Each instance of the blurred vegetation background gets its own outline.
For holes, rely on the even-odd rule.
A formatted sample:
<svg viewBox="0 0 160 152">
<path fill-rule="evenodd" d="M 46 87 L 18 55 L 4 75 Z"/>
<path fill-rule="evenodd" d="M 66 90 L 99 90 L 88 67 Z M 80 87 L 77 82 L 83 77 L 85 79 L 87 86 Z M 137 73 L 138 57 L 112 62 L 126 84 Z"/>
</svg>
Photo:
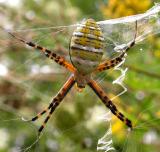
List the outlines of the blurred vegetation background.
<svg viewBox="0 0 160 152">
<path fill-rule="evenodd" d="M 31 145 L 36 139 L 38 127 L 41 125 L 44 117 L 39 121 L 34 123 L 22 121 L 21 117 L 28 119 L 34 116 L 48 105 L 52 98 L 56 94 L 67 79 L 70 74 L 63 68 L 46 58 L 40 53 L 29 48 L 12 38 L 1 29 L 0 48 L 0 152 L 17 152 L 19 146 L 21 150 Z M 49 27 L 74 24 L 80 21 L 84 18 L 93 18 L 97 21 L 142 13 L 154 5 L 154 3 L 160 1 L 148 0 L 141 1 L 137 0 L 104 0 L 100 1 L 96 0 L 38 0 L 0 0 L 0 26 L 4 28 L 17 29 L 29 29 L 25 31 L 17 31 L 17 34 L 26 39 L 30 39 L 48 48 L 54 49 L 56 53 L 66 56 L 68 55 L 68 44 L 66 40 L 69 38 L 71 33 L 67 32 L 62 36 L 57 32 L 59 28 L 51 29 Z M 126 127 L 118 119 L 113 116 L 112 121 L 112 135 L 113 145 L 118 152 L 159 152 L 160 144 L 160 77 L 160 38 L 158 34 L 147 39 L 133 48 L 129 53 L 124 66 L 129 68 L 124 81 L 125 85 L 129 89 L 126 93 L 114 100 L 114 103 L 135 123 L 137 128 L 129 134 Z M 100 139 L 108 130 L 110 123 L 102 120 L 97 120 L 97 116 L 107 113 L 108 111 L 88 86 L 82 93 L 77 92 L 74 86 L 62 103 L 53 115 L 46 127 L 41 138 L 36 146 L 35 145 L 28 151 L 53 152 L 96 152 L 98 139 Z M 104 72 L 96 77 L 97 80 L 111 98 L 120 92 L 123 88 L 112 85 L 112 81 L 116 79 L 118 73 L 113 72 Z M 38 29 L 42 27 L 48 27 L 46 30 Z"/>
</svg>

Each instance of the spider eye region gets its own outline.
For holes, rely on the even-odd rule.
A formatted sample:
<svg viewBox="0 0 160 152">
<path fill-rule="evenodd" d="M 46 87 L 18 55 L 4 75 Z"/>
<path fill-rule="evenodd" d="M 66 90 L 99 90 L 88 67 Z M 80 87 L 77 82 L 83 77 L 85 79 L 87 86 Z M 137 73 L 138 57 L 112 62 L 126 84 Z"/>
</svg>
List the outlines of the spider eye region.
<svg viewBox="0 0 160 152">
<path fill-rule="evenodd" d="M 73 65 L 78 71 L 82 73 L 87 74 L 91 73 L 99 64 L 102 58 L 103 54 L 104 43 L 104 39 L 103 34 L 101 29 L 96 22 L 92 19 L 87 19 L 87 20 L 83 22 L 79 25 L 77 27 L 73 33 L 71 40 L 70 47 L 70 57 Z"/>
<path fill-rule="evenodd" d="M 85 87 L 84 85 L 79 85 L 77 82 L 76 84 L 75 87 L 76 85 L 76 89 L 78 92 L 82 92 Z"/>
</svg>

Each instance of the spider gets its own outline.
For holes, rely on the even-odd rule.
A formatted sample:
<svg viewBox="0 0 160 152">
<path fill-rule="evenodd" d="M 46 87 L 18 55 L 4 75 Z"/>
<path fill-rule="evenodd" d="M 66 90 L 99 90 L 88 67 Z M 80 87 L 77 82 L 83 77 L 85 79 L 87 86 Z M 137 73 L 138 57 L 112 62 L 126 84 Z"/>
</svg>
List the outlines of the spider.
<svg viewBox="0 0 160 152">
<path fill-rule="evenodd" d="M 56 109 L 73 86 L 75 83 L 79 89 L 83 89 L 87 85 L 92 88 L 95 93 L 99 97 L 106 107 L 110 109 L 110 110 L 116 117 L 127 125 L 131 130 L 133 127 L 132 122 L 121 113 L 103 90 L 91 77 L 94 72 L 99 72 L 110 69 L 121 63 L 123 60 L 127 51 L 136 44 L 135 43 L 137 28 L 137 20 L 136 22 L 134 39 L 125 47 L 121 54 L 114 58 L 109 60 L 107 60 L 101 63 L 102 57 L 103 56 L 104 42 L 103 32 L 97 23 L 92 19 L 87 19 L 80 24 L 75 30 L 71 38 L 69 49 L 69 54 L 71 63 L 67 62 L 64 58 L 41 46 L 37 45 L 30 41 L 27 41 L 21 38 L 14 35 L 13 33 L 9 32 L 8 33 L 15 38 L 25 44 L 31 47 L 39 50 L 52 60 L 53 60 L 58 64 L 64 67 L 72 73 L 68 80 L 66 82 L 57 94 L 52 100 L 48 107 L 35 116 L 29 121 L 35 121 L 47 112 L 49 113 L 40 127 L 38 131 L 39 135 L 41 133 L 51 116 Z"/>
</svg>

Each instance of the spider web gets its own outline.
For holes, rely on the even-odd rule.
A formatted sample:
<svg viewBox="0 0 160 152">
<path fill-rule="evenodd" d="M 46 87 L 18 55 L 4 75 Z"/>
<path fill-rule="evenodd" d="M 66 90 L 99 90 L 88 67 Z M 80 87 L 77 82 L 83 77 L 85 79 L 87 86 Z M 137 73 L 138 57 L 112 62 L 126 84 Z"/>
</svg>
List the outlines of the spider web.
<svg viewBox="0 0 160 152">
<path fill-rule="evenodd" d="M 124 18 L 103 21 L 97 22 L 103 30 L 106 41 L 106 46 L 105 57 L 111 58 L 121 52 L 127 45 L 129 43 L 133 40 L 135 32 L 135 21 L 138 20 L 138 29 L 137 34 L 136 43 L 138 43 L 145 39 L 150 35 L 159 33 L 159 17 L 160 5 L 156 4 L 153 8 L 147 11 L 146 13 Z M 69 60 L 66 49 L 65 48 L 68 48 L 69 41 L 73 31 L 80 23 L 68 26 L 49 27 L 29 29 L 29 28 L 24 29 L 18 28 L 17 30 L 13 30 L 14 33 L 26 39 L 31 39 L 35 42 L 43 45 L 45 39 L 51 38 L 50 43 L 45 47 L 51 46 L 54 48 L 55 45 L 57 47 L 58 53 L 64 56 Z M 70 75 L 65 71 L 59 69 L 56 65 L 52 65 L 48 64 L 48 61 L 42 61 L 42 58 L 40 54 L 35 52 L 32 52 L 29 59 L 26 59 L 24 63 L 30 65 L 30 78 L 24 76 L 19 79 L 14 76 L 8 78 L 7 74 L 9 72 L 5 65 L 6 65 L 6 61 L 1 61 L 1 66 L 5 74 L 3 75 L 1 74 L 6 80 L 9 79 L 13 82 L 18 84 L 25 88 L 27 87 L 30 95 L 36 94 L 41 97 L 45 101 L 49 101 L 52 99 L 47 95 L 43 94 L 39 91 L 36 91 L 32 85 L 28 84 L 28 79 L 34 81 L 33 77 L 37 77 L 41 73 L 45 75 L 47 73 L 51 73 L 62 74 L 66 73 L 66 78 Z M 105 152 L 114 150 L 113 145 L 112 138 L 111 121 L 110 123 L 111 117 L 109 112 L 101 117 L 104 121 L 108 121 L 108 128 L 109 128 L 103 137 L 99 139 L 98 143 L 97 150 L 105 151 Z M 113 84 L 117 84 L 122 86 L 123 91 L 111 99 L 114 100 L 119 96 L 126 92 L 127 90 L 123 83 L 127 69 L 120 68 L 125 61 L 125 60 L 114 69 L 119 70 L 121 74 L 117 79 L 113 81 Z M 1 41 L 1 44 L 5 44 L 3 49 L 7 48 L 9 44 L 5 39 L 10 39 L 3 30 L 3 37 L 5 41 Z M 103 73 L 98 76 L 97 82 L 101 83 L 110 73 Z M 39 137 L 31 145 L 26 148 L 21 148 L 20 151 L 28 151 L 39 141 Z M 126 143 L 132 148 L 132 151 L 137 151 L 136 147 L 134 147 L 134 143 L 127 143 L 129 138 L 130 137 L 126 137 Z M 5 122 L 9 122 L 16 121 L 22 119 L 19 117 L 12 120 L 4 120 L 2 117 L 1 123 Z M 23 68 L 22 64 L 15 69 L 10 72 L 13 73 L 18 73 L 19 69 Z M 136 127 L 138 131 L 138 129 L 144 129 L 144 124 L 146 127 L 148 122 L 144 123 Z M 55 44 L 61 42 L 63 40 L 64 48 L 60 48 Z M 150 106 L 141 113 L 146 112 L 156 106 Z M 88 94 L 92 94 L 93 92 L 87 90 L 85 93 Z M 37 59 L 37 62 L 33 64 L 33 60 Z M 20 45 L 17 41 L 13 41 L 17 43 L 14 45 Z M 149 131 L 148 134 L 150 135 L 154 132 Z M 126 133 L 129 134 L 138 134 L 134 132 L 132 133 Z M 51 128 L 48 130 L 53 130 L 56 128 Z M 126 150 L 131 152 L 130 148 Z M 69 131 L 70 131 L 74 128 L 70 128 Z M 67 130 L 62 132 L 61 133 L 67 132 Z M 116 50 L 112 49 L 116 47 Z M 61 85 L 62 87 L 63 83 L 62 81 Z M 125 149 L 121 150 L 125 152 Z M 35 80 L 34 84 L 37 82 Z M 23 118 L 24 123 L 26 123 Z M 15 115 L 17 115 L 14 111 Z M 17 146 L 21 147 L 20 145 Z M 89 141 L 86 142 L 89 143 Z"/>
</svg>

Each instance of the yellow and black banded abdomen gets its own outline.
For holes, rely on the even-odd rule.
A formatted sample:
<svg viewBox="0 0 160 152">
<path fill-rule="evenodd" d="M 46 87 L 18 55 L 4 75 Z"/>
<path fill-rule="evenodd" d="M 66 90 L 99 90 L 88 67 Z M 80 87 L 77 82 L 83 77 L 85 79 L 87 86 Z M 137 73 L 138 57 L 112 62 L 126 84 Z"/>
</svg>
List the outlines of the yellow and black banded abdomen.
<svg viewBox="0 0 160 152">
<path fill-rule="evenodd" d="M 102 58 L 103 54 L 104 38 L 102 32 L 100 28 L 97 24 L 93 19 L 89 19 L 82 23 L 81 23 L 73 33 L 71 40 L 70 47 L 70 55 L 71 61 L 73 65 L 80 73 L 87 74 L 93 71 L 99 64 Z"/>
</svg>

